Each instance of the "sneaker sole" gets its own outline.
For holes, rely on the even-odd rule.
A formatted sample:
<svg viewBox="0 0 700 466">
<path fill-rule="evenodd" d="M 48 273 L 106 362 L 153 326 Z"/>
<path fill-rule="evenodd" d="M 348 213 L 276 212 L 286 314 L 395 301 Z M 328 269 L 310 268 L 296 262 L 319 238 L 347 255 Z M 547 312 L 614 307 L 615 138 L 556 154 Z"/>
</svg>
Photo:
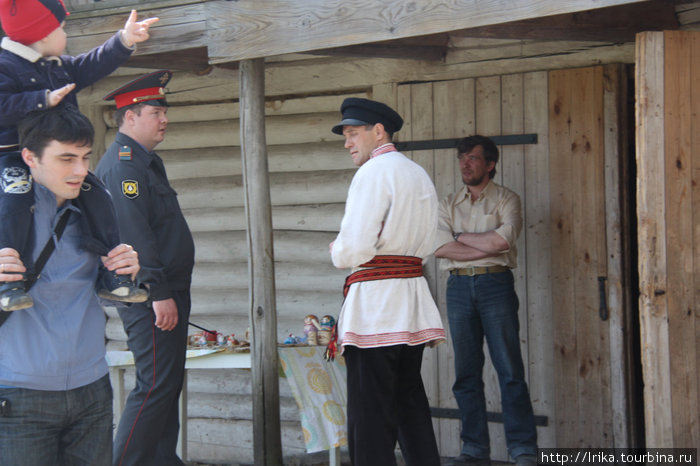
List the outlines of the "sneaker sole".
<svg viewBox="0 0 700 466">
<path fill-rule="evenodd" d="M 33 299 L 29 295 L 18 299 L 12 300 L 12 302 L 8 299 L 0 299 L 0 308 L 5 311 L 8 312 L 24 309 L 28 308 L 33 306 Z"/>
<path fill-rule="evenodd" d="M 98 291 L 97 295 L 101 298 L 114 301 L 132 303 L 140 303 L 148 301 L 148 295 L 145 291 L 139 292 L 134 292 L 129 295 L 128 288 L 122 287 L 127 290 L 127 295 L 121 295 L 113 292 L 109 292 L 105 290 Z"/>
</svg>

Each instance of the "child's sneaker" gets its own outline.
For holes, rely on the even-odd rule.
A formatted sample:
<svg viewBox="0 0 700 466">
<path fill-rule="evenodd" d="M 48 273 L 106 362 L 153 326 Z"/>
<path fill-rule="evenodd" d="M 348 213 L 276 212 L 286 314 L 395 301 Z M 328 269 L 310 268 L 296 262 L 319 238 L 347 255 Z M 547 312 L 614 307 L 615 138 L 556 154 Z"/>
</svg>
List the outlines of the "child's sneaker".
<svg viewBox="0 0 700 466">
<path fill-rule="evenodd" d="M 25 281 L 0 282 L 0 307 L 4 311 L 13 311 L 27 308 L 33 306 L 33 299 L 25 290 Z"/>
<path fill-rule="evenodd" d="M 98 280 L 97 290 L 97 295 L 102 298 L 114 301 L 133 303 L 145 302 L 148 298 L 148 292 L 146 289 L 136 286 L 129 276 L 116 274 L 116 272 L 101 268 Z"/>
</svg>

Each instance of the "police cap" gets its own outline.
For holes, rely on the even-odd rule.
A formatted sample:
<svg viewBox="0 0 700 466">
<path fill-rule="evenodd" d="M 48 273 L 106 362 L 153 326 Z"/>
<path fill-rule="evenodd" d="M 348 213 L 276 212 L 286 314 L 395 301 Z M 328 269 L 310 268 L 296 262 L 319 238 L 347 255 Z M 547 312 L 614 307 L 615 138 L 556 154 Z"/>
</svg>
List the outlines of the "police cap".
<svg viewBox="0 0 700 466">
<path fill-rule="evenodd" d="M 159 70 L 142 76 L 130 82 L 111 92 L 102 99 L 106 101 L 114 100 L 118 109 L 131 105 L 142 103 L 155 106 L 168 106 L 166 99 L 164 88 L 172 76 L 172 72 L 168 70 Z"/>
<path fill-rule="evenodd" d="M 343 130 L 343 126 L 358 126 L 370 124 L 382 123 L 386 131 L 392 134 L 400 130 L 403 124 L 403 119 L 391 108 L 384 103 L 362 98 L 346 98 L 341 105 L 342 121 L 332 127 L 332 132 L 336 134 L 342 135 Z"/>
</svg>

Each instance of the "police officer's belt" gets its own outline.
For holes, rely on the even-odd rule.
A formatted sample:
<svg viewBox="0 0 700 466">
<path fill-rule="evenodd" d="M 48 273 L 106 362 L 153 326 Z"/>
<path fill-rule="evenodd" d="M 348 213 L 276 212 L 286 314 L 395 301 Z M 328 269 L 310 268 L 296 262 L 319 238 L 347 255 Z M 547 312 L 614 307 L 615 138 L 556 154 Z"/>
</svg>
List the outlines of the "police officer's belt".
<svg viewBox="0 0 700 466">
<path fill-rule="evenodd" d="M 498 273 L 508 271 L 510 267 L 499 265 L 493 266 L 472 266 L 463 268 L 451 269 L 449 274 L 455 275 L 472 276 L 485 274 L 492 273 Z"/>
</svg>

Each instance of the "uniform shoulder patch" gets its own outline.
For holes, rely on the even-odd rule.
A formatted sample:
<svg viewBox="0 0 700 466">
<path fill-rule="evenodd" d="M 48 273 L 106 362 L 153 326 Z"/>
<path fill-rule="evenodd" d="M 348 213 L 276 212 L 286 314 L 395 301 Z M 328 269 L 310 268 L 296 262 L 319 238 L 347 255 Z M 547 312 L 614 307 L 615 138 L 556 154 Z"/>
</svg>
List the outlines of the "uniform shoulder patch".
<svg viewBox="0 0 700 466">
<path fill-rule="evenodd" d="M 138 181 L 134 180 L 122 180 L 122 191 L 125 197 L 132 199 L 138 197 L 139 193 Z"/>
<path fill-rule="evenodd" d="M 11 194 L 25 194 L 32 190 L 32 178 L 28 170 L 22 167 L 18 167 L 8 167 L 3 170 L 0 176 L 0 184 L 4 193 Z"/>
<path fill-rule="evenodd" d="M 118 157 L 119 155 L 119 160 L 122 161 L 132 160 L 132 149 L 130 146 L 124 145 L 119 148 Z"/>
</svg>

